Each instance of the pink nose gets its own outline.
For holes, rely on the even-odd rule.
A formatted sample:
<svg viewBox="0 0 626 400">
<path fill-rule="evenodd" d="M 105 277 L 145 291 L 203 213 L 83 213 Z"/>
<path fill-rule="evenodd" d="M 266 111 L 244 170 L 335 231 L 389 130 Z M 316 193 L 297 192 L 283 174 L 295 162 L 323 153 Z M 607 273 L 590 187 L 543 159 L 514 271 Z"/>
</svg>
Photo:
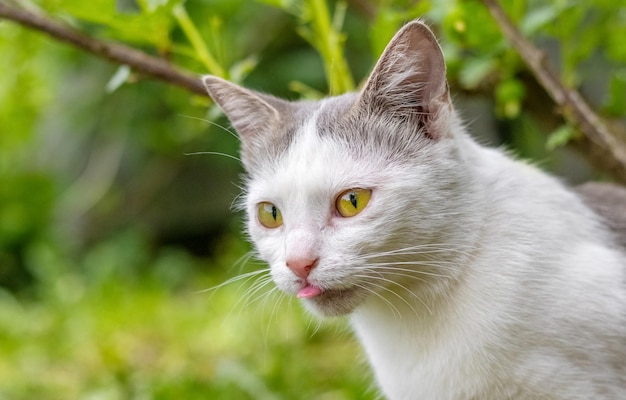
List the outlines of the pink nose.
<svg viewBox="0 0 626 400">
<path fill-rule="evenodd" d="M 313 259 L 307 258 L 298 258 L 296 259 L 291 259 L 286 261 L 286 266 L 290 269 L 299 277 L 305 280 L 309 275 L 312 269 L 316 266 L 319 259 L 317 258 Z"/>
</svg>

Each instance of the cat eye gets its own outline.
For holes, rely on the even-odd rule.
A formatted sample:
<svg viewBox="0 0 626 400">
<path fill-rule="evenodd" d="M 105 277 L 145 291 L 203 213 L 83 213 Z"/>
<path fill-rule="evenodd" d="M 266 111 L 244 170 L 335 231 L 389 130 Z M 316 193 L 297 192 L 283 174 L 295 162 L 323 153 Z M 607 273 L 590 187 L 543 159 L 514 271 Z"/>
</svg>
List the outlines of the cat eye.
<svg viewBox="0 0 626 400">
<path fill-rule="evenodd" d="M 258 220 L 264 227 L 272 229 L 281 226 L 283 222 L 281 213 L 279 209 L 273 204 L 269 202 L 260 202 L 257 207 L 257 216 Z"/>
<path fill-rule="evenodd" d="M 371 197 L 371 190 L 357 188 L 355 189 L 350 189 L 343 192 L 337 197 L 336 204 L 336 208 L 340 215 L 344 217 L 352 217 L 360 213 L 367 205 Z"/>
</svg>

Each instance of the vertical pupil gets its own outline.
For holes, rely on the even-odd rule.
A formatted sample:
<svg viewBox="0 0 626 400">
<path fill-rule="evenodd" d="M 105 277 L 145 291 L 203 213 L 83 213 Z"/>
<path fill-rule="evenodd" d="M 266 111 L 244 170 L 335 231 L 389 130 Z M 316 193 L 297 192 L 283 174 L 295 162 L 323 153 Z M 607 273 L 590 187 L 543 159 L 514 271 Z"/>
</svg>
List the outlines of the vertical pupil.
<svg viewBox="0 0 626 400">
<path fill-rule="evenodd" d="M 349 197 L 350 202 L 356 210 L 357 206 L 357 197 L 355 192 L 350 192 Z"/>
<path fill-rule="evenodd" d="M 277 208 L 274 206 L 272 206 L 271 213 L 274 220 L 278 219 L 277 218 Z"/>
</svg>

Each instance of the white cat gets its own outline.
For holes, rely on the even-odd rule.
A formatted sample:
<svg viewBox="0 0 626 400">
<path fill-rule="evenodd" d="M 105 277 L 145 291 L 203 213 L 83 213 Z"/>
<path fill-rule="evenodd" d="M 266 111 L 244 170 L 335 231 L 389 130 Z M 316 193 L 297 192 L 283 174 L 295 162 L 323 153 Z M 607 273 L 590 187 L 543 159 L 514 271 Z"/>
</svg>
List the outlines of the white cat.
<svg viewBox="0 0 626 400">
<path fill-rule="evenodd" d="M 348 315 L 369 359 L 383 393 L 390 399 L 448 400 L 453 399 L 626 399 L 626 258 L 617 238 L 579 196 L 548 175 L 497 150 L 481 147 L 468 136 L 449 99 L 442 52 L 432 32 L 421 22 L 412 22 L 401 29 L 389 44 L 362 91 L 316 102 L 289 102 L 242 88 L 209 75 L 203 79 L 212 98 L 222 107 L 241 137 L 243 162 L 248 173 L 245 200 L 249 233 L 261 258 L 269 263 L 274 281 L 282 291 L 299 296 L 310 310 L 324 316 Z"/>
</svg>

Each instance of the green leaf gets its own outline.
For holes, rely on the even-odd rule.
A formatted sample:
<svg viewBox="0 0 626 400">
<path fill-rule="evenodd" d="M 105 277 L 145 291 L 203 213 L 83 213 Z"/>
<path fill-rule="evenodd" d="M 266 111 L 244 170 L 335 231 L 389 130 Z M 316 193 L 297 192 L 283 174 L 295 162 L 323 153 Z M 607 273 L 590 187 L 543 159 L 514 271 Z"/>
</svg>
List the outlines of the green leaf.
<svg viewBox="0 0 626 400">
<path fill-rule="evenodd" d="M 259 2 L 282 10 L 290 14 L 298 16 L 302 14 L 303 0 L 256 0 Z"/>
<path fill-rule="evenodd" d="M 320 99 L 324 97 L 324 93 L 320 92 L 301 82 L 297 81 L 291 81 L 289 84 L 289 89 L 294 92 L 300 94 L 301 97 L 305 99 L 316 100 Z"/>
<path fill-rule="evenodd" d="M 112 93 L 124 84 L 128 79 L 130 75 L 131 71 L 130 67 L 127 65 L 122 65 L 116 70 L 115 74 L 111 78 L 106 85 L 105 89 L 107 93 Z"/>
<path fill-rule="evenodd" d="M 354 81 L 344 53 L 345 36 L 341 31 L 347 5 L 343 0 L 336 3 L 334 17 L 331 17 L 326 0 L 306 0 L 299 16 L 301 26 L 296 28 L 297 32 L 317 50 L 323 61 L 330 93 L 334 95 L 340 94 L 354 90 Z"/>
<path fill-rule="evenodd" d="M 172 12 L 178 24 L 183 31 L 193 48 L 199 61 L 201 61 L 203 65 L 210 74 L 224 78 L 228 78 L 226 71 L 210 51 L 198 29 L 182 4 L 180 4 L 173 8 Z M 218 17 L 213 17 L 211 21 L 211 25 L 213 32 L 218 33 L 221 26 L 221 22 Z"/>
<path fill-rule="evenodd" d="M 524 17 L 520 25 L 520 29 L 526 36 L 531 35 L 556 19 L 560 12 L 560 10 L 555 3 L 549 3 L 535 9 L 531 9 Z"/>
<path fill-rule="evenodd" d="M 498 113 L 502 116 L 511 119 L 516 118 L 521 113 L 521 103 L 525 95 L 525 88 L 522 82 L 514 78 L 511 78 L 500 83 L 496 88 L 496 93 L 495 91 Z"/>
<path fill-rule="evenodd" d="M 467 89 L 476 89 L 484 78 L 493 72 L 496 67 L 495 59 L 491 58 L 473 58 L 466 61 L 459 74 L 459 79 L 462 86 Z"/>
<path fill-rule="evenodd" d="M 400 27 L 404 20 L 404 14 L 393 9 L 389 8 L 383 8 L 377 15 L 375 20 L 370 29 L 370 39 L 373 55 L 376 59 L 381 55 L 389 41 Z"/>
<path fill-rule="evenodd" d="M 172 24 L 172 20 L 169 10 L 182 0 L 172 0 L 149 3 L 144 0 L 138 3 L 145 12 L 135 13 L 126 13 L 116 9 L 116 0 L 94 0 L 90 1 L 74 0 L 55 0 L 49 2 L 57 9 L 80 20 L 101 25 L 108 28 L 108 34 L 114 38 L 139 44 L 151 44 L 160 49 L 167 49 L 170 44 L 169 35 Z M 154 8 L 158 4 L 162 5 Z"/>
<path fill-rule="evenodd" d="M 236 63 L 230 68 L 229 73 L 230 78 L 232 82 L 238 83 L 242 83 L 245 78 L 253 71 L 259 62 L 259 58 L 255 55 L 252 55 Z"/>
<path fill-rule="evenodd" d="M 559 147 L 565 146 L 571 140 L 576 137 L 577 132 L 570 124 L 566 124 L 561 126 L 550 134 L 547 139 L 545 146 L 548 151 L 552 151 Z"/>
<path fill-rule="evenodd" d="M 608 95 L 608 99 L 605 106 L 605 111 L 616 117 L 620 117 L 626 115 L 626 68 L 623 68 L 615 73 L 611 78 L 609 85 Z"/>
</svg>

